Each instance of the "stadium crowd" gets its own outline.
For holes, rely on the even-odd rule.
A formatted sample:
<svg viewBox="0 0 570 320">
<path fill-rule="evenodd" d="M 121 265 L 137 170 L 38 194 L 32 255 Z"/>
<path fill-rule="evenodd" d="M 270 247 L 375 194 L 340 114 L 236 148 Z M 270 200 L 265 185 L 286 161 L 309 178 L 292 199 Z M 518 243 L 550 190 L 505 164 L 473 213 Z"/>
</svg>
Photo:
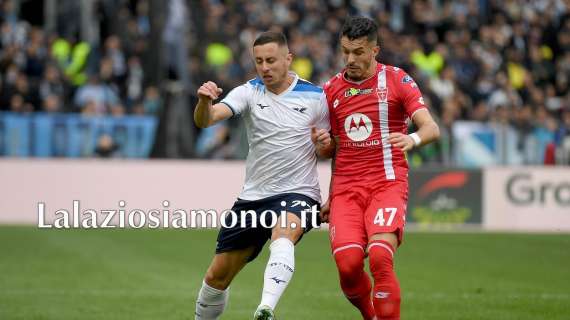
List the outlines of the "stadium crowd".
<svg viewBox="0 0 570 320">
<path fill-rule="evenodd" d="M 117 14 L 123 17 L 126 27 L 111 30 L 104 2 L 99 3 L 100 7 L 96 8 L 100 14 L 99 42 L 91 43 L 80 39 L 78 27 L 80 23 L 77 19 L 77 1 L 67 1 L 65 10 L 60 11 L 57 18 L 65 23 L 59 23 L 56 32 L 47 33 L 42 26 L 34 25 L 19 18 L 13 0 L 1 1 L 0 14 L 0 72 L 0 110 L 16 112 L 80 112 L 87 115 L 100 115 L 107 114 L 119 116 L 127 113 L 140 114 L 155 114 L 161 103 L 158 89 L 145 83 L 142 61 L 145 56 L 149 33 L 148 2 L 140 1 L 134 4 L 124 3 Z"/>
<path fill-rule="evenodd" d="M 428 103 L 449 135 L 454 122 L 460 120 L 492 121 L 512 126 L 521 137 L 520 148 L 528 146 L 526 137 L 542 145 L 541 151 L 551 142 L 559 144 L 569 135 L 570 115 L 570 95 L 568 89 L 570 77 L 570 36 L 569 1 L 529 1 L 521 0 L 499 1 L 472 0 L 468 1 L 369 1 L 365 0 L 353 1 L 348 5 L 343 1 L 309 1 L 280 0 L 276 1 L 237 1 L 227 2 L 211 1 L 206 5 L 211 17 L 199 32 L 209 39 L 217 40 L 207 48 L 206 57 L 210 70 L 225 88 L 230 88 L 255 75 L 250 72 L 253 68 L 249 49 L 253 38 L 258 31 L 277 26 L 288 35 L 291 48 L 296 57 L 292 68 L 303 77 L 320 85 L 342 68 L 337 46 L 339 30 L 346 14 L 358 14 L 374 17 L 380 26 L 380 62 L 398 66 L 408 71 L 420 86 Z M 449 149 L 444 139 L 436 153 L 428 147 L 425 158 L 440 162 Z M 222 61 L 216 61 L 213 49 L 217 45 L 235 54 Z M 197 72 L 196 82 L 201 82 L 209 77 Z M 202 43 L 194 49 L 201 50 Z"/>
<path fill-rule="evenodd" d="M 528 163 L 536 162 L 536 150 L 540 150 L 540 161 L 551 145 L 570 144 L 570 0 L 473 0 L 457 1 L 435 0 L 301 0 L 225 1 L 221 0 L 171 1 L 187 5 L 187 31 L 179 36 L 188 38 L 185 72 L 189 78 L 189 92 L 194 92 L 196 85 L 208 80 L 216 81 L 226 91 L 255 76 L 250 46 L 257 33 L 271 28 L 281 30 L 288 36 L 290 47 L 295 56 L 292 68 L 302 77 L 320 85 L 341 69 L 342 64 L 338 49 L 338 35 L 345 17 L 351 13 L 373 17 L 380 26 L 380 62 L 402 67 L 415 79 L 442 128 L 449 138 L 452 125 L 458 120 L 472 120 L 502 124 L 513 129 L 519 137 L 517 149 L 529 148 Z M 46 34 L 40 27 L 31 26 L 14 14 L 10 0 L 3 0 L 0 15 L 1 32 L 0 51 L 0 109 L 19 112 L 42 111 L 68 111 L 95 114 L 158 114 L 162 104 L 159 88 L 147 84 L 145 73 L 150 61 L 145 61 L 150 26 L 148 0 L 121 1 L 122 26 L 114 29 L 106 27 L 104 4 L 108 1 L 101 0 L 100 43 L 84 43 L 73 37 L 74 33 Z M 199 132 L 194 155 L 202 157 L 236 158 L 241 156 L 235 147 L 237 139 L 243 135 L 239 122 L 231 120 L 213 128 Z M 443 139 L 441 143 L 422 151 L 421 161 L 444 163 L 449 160 L 452 139 Z"/>
</svg>

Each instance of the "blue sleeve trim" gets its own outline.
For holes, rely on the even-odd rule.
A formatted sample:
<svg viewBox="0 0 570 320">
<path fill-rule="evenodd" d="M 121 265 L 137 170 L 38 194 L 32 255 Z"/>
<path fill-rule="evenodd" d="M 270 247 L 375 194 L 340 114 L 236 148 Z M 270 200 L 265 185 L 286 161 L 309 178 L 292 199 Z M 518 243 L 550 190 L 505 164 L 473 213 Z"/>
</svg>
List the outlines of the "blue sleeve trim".
<svg viewBox="0 0 570 320">
<path fill-rule="evenodd" d="M 262 81 L 259 77 L 257 77 L 249 81 L 248 82 L 248 83 L 254 86 L 260 85 L 264 85 Z"/>
<path fill-rule="evenodd" d="M 299 91 L 304 92 L 302 91 L 309 92 L 316 92 L 321 93 L 323 92 L 322 88 L 319 87 L 315 85 L 309 83 L 305 81 L 301 81 L 301 79 L 294 88 L 293 91 Z"/>
</svg>

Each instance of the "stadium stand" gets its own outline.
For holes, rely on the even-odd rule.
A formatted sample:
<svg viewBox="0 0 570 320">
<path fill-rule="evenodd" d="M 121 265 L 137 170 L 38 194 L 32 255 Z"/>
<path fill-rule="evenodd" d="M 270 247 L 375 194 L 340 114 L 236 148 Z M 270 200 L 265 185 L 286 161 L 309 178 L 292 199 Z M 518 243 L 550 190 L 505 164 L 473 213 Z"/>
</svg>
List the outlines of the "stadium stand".
<svg viewBox="0 0 570 320">
<path fill-rule="evenodd" d="M 118 1 L 94 0 L 95 8 L 85 8 L 73 0 L 54 9 L 52 19 L 30 17 L 29 1 L 3 0 L 0 13 L 1 34 L 0 49 L 0 109 L 4 113 L 78 113 L 85 116 L 104 115 L 111 117 L 143 115 L 161 119 L 156 131 L 155 152 L 139 155 L 161 157 L 244 158 L 245 154 L 244 133 L 238 121 L 230 121 L 205 130 L 194 129 L 190 118 L 196 85 L 212 79 L 224 88 L 229 89 L 254 77 L 250 48 L 256 33 L 272 28 L 285 31 L 295 57 L 293 69 L 301 76 L 321 85 L 342 67 L 337 47 L 339 29 L 346 15 L 359 14 L 375 18 L 380 26 L 380 62 L 401 67 L 410 73 L 421 88 L 443 131 L 444 137 L 439 143 L 411 155 L 411 165 L 441 164 L 478 165 L 493 164 L 541 164 L 570 163 L 570 24 L 568 0 L 514 0 L 504 1 L 482 0 L 458 1 L 433 0 L 379 1 L 361 0 L 347 1 L 337 0 L 191 1 L 173 0 L 161 11 L 151 10 L 149 0 Z M 184 135 L 190 150 L 182 153 L 161 152 L 180 135 Z M 183 103 L 173 98 L 173 84 L 180 85 L 186 98 Z M 162 57 L 162 76 L 156 76 L 156 56 Z M 154 14 L 166 18 L 164 24 L 154 24 Z M 9 155 L 5 140 L 0 146 L 0 155 Z M 90 12 L 92 20 L 79 18 L 77 12 Z M 159 25 L 159 45 L 155 45 L 153 31 Z M 185 108 L 181 123 L 173 120 Z M 84 152 L 79 156 L 94 156 L 96 152 Z M 43 1 L 43 9 L 51 1 Z M 465 145 L 477 146 L 466 150 Z"/>
</svg>

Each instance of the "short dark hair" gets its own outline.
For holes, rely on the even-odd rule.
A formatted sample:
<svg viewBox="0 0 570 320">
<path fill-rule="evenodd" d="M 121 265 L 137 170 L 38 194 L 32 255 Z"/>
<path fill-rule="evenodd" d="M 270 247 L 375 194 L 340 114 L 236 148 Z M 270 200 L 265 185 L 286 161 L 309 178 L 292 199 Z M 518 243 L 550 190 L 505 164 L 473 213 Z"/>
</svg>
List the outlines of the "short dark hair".
<svg viewBox="0 0 570 320">
<path fill-rule="evenodd" d="M 270 43 L 276 43 L 280 46 L 284 46 L 286 47 L 288 46 L 286 37 L 282 32 L 268 31 L 260 34 L 255 40 L 253 44 L 253 47 Z"/>
<path fill-rule="evenodd" d="M 378 27 L 376 23 L 371 19 L 366 17 L 360 16 L 352 16 L 347 19 L 344 24 L 341 33 L 341 37 L 346 36 L 350 40 L 354 40 L 363 37 L 367 37 L 368 42 L 377 41 L 378 35 Z"/>
</svg>

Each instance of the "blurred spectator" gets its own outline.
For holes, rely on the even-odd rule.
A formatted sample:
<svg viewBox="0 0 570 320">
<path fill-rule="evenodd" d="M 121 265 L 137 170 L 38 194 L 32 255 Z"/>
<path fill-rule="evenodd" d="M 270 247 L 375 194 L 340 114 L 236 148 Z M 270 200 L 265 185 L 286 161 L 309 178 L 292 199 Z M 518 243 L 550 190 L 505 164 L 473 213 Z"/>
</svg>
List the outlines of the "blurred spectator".
<svg viewBox="0 0 570 320">
<path fill-rule="evenodd" d="M 80 109 L 84 109 L 88 103 L 93 103 L 94 110 L 90 109 L 88 113 L 94 112 L 94 114 L 101 115 L 108 113 L 111 107 L 118 103 L 119 101 L 118 97 L 112 88 L 108 84 L 100 82 L 98 76 L 91 76 L 88 83 L 77 89 L 74 100 L 75 105 Z"/>
<path fill-rule="evenodd" d="M 43 111 L 50 113 L 54 113 L 59 112 L 63 109 L 61 105 L 61 101 L 59 97 L 56 95 L 48 95 L 43 101 Z"/>
<path fill-rule="evenodd" d="M 431 78 L 430 83 L 430 88 L 437 97 L 441 100 L 446 100 L 450 98 L 454 95 L 455 91 L 455 73 L 453 69 L 447 66 L 442 72 L 441 77 L 437 76 Z"/>
<path fill-rule="evenodd" d="M 19 94 L 15 94 L 11 96 L 10 103 L 10 111 L 15 112 L 32 112 L 34 107 L 30 104 L 25 102 L 24 98 Z"/>
<path fill-rule="evenodd" d="M 25 73 L 31 78 L 38 79 L 42 76 L 44 69 L 47 57 L 47 50 L 43 46 L 44 39 L 43 38 L 43 30 L 36 28 L 32 28 L 30 35 L 30 41 L 26 49 Z"/>
<path fill-rule="evenodd" d="M 148 115 L 157 115 L 160 110 L 162 106 L 162 102 L 157 88 L 150 86 L 152 87 L 148 87 L 145 91 L 145 96 L 143 101 L 144 113 Z"/>
<path fill-rule="evenodd" d="M 115 117 L 121 117 L 125 115 L 126 114 L 126 110 L 124 106 L 120 104 L 115 104 L 110 107 L 110 114 Z"/>
<path fill-rule="evenodd" d="M 543 159 L 546 153 L 548 145 L 552 144 L 555 139 L 555 132 L 557 125 L 556 121 L 548 112 L 544 107 L 539 107 L 533 116 L 535 128 L 534 129 L 533 136 L 536 140 L 536 148 L 537 152 L 535 154 L 537 159 L 532 163 L 541 163 L 547 159 Z"/>
<path fill-rule="evenodd" d="M 73 85 L 78 86 L 84 84 L 87 80 L 88 76 L 86 70 L 88 59 L 92 49 L 90 43 L 79 41 L 74 37 L 69 37 L 67 38 L 59 38 L 54 41 L 51 48 L 51 55 L 55 58 L 66 77 Z"/>
<path fill-rule="evenodd" d="M 570 164 L 570 108 L 566 108 L 562 113 L 562 120 L 556 132 L 555 138 L 555 142 L 559 149 L 558 155 L 559 163 Z"/>
<path fill-rule="evenodd" d="M 143 89 L 144 71 L 140 62 L 140 60 L 137 56 L 129 57 L 128 64 L 127 76 L 125 86 L 126 93 L 125 93 L 127 105 L 130 106 L 136 101 L 141 98 Z"/>
<path fill-rule="evenodd" d="M 120 40 L 117 36 L 113 35 L 106 39 L 105 44 L 105 58 L 109 59 L 111 66 L 112 74 L 113 78 L 119 81 L 124 80 L 123 77 L 125 76 L 127 67 L 126 64 L 125 54 L 123 53 Z"/>
<path fill-rule="evenodd" d="M 59 97 L 62 101 L 66 95 L 66 89 L 64 83 L 62 79 L 59 71 L 57 67 L 53 65 L 47 65 L 44 72 L 43 78 L 40 83 L 39 88 L 40 99 L 47 99 L 47 97 L 54 95 Z"/>
<path fill-rule="evenodd" d="M 39 102 L 40 100 L 37 94 L 37 89 L 31 86 L 29 80 L 25 73 L 18 72 L 14 80 L 8 78 L 3 90 L 3 94 L 7 99 L 11 101 L 13 96 L 17 95 L 22 98 L 24 104 L 29 105 L 25 111 L 32 111 L 40 108 Z M 29 108 L 31 108 L 30 110 L 26 110 Z"/>
<path fill-rule="evenodd" d="M 109 158 L 118 156 L 117 151 L 119 147 L 115 142 L 111 136 L 107 134 L 103 134 L 105 135 L 100 136 L 97 142 L 97 146 L 96 147 L 95 152 L 98 157 L 105 158 Z"/>
<path fill-rule="evenodd" d="M 563 140 L 570 138 L 570 108 L 568 108 L 562 112 L 562 120 L 559 125 L 556 131 L 555 142 L 559 145 L 563 144 Z"/>
<path fill-rule="evenodd" d="M 19 21 L 17 16 L 15 10 L 14 4 L 12 0 L 6 0 L 1 3 L 2 9 L 0 16 L 1 20 L 12 26 L 16 25 Z"/>
</svg>

